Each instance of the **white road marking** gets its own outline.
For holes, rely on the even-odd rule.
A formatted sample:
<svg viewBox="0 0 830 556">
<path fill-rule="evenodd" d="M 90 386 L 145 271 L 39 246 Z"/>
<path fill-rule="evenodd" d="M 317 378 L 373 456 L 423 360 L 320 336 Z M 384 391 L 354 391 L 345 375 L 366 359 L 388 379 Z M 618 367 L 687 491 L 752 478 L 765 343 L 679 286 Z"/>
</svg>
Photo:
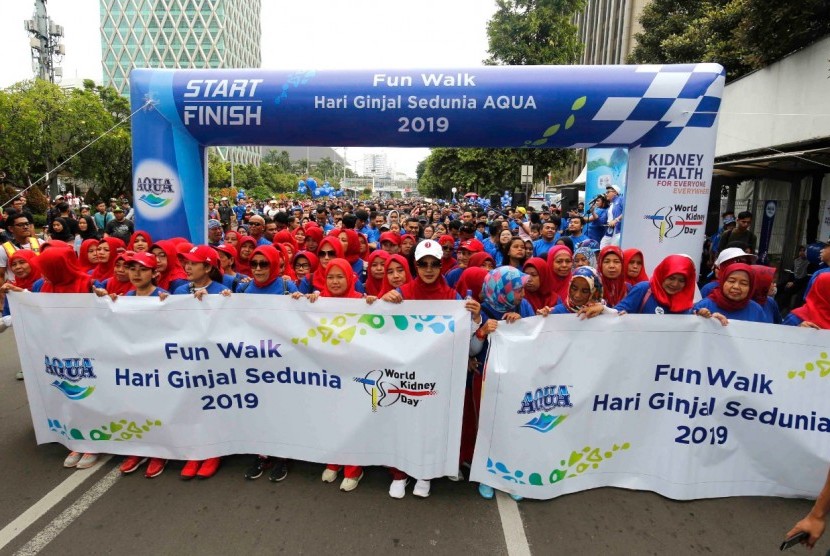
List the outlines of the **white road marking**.
<svg viewBox="0 0 830 556">
<path fill-rule="evenodd" d="M 497 504 L 500 517 L 508 554 L 510 556 L 530 556 L 531 553 L 525 532 L 518 505 L 508 494 L 497 490 L 496 495 Z"/>
<path fill-rule="evenodd" d="M 87 470 L 78 470 L 74 472 L 65 480 L 19 516 L 0 531 L 0 550 L 8 544 L 27 528 L 44 515 L 53 507 L 87 480 L 111 458 L 111 456 L 102 456 L 96 464 Z"/>
</svg>

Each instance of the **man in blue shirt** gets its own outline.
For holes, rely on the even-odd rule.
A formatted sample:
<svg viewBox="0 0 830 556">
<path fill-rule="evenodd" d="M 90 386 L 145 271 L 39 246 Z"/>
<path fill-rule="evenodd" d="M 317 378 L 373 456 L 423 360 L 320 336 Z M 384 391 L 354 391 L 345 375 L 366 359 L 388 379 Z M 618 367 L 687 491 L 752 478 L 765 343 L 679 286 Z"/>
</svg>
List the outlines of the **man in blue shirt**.
<svg viewBox="0 0 830 556">
<path fill-rule="evenodd" d="M 548 252 L 555 244 L 558 239 L 557 228 L 556 224 L 552 221 L 547 221 L 542 226 L 541 237 L 533 243 L 533 252 L 535 257 L 546 258 Z"/>
<path fill-rule="evenodd" d="M 584 241 L 590 239 L 583 231 L 585 220 L 580 216 L 570 216 L 568 223 L 568 234 L 575 246 L 577 246 Z"/>
</svg>

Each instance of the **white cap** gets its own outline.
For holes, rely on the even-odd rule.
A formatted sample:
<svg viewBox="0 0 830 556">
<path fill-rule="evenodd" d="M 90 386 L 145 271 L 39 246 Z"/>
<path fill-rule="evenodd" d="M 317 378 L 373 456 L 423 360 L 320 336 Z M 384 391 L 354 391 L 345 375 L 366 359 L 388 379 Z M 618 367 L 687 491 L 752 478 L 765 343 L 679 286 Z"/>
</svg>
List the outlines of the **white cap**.
<svg viewBox="0 0 830 556">
<path fill-rule="evenodd" d="M 618 194 L 620 193 L 620 189 L 619 186 L 615 185 L 608 185 L 607 187 L 606 185 L 606 190 L 611 189 L 612 189 Z"/>
<path fill-rule="evenodd" d="M 735 247 L 727 248 L 720 252 L 715 262 L 715 266 L 720 267 L 724 263 L 732 259 L 743 257 L 751 258 L 753 262 L 757 259 L 757 255 L 747 253 L 742 249 Z"/>
<path fill-rule="evenodd" d="M 424 240 L 417 245 L 415 251 L 415 259 L 416 261 L 426 256 L 432 256 L 440 260 L 443 255 L 443 250 L 441 246 L 437 241 L 431 240 Z"/>
</svg>

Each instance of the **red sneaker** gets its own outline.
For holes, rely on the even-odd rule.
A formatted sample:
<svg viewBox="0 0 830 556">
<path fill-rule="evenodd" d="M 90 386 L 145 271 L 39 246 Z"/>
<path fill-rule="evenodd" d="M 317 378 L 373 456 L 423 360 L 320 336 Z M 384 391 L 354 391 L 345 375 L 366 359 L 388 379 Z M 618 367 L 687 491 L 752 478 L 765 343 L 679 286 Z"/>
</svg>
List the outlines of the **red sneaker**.
<svg viewBox="0 0 830 556">
<path fill-rule="evenodd" d="M 181 478 L 185 480 L 189 480 L 196 476 L 202 462 L 203 461 L 197 460 L 191 460 L 186 463 L 181 472 Z"/>
<path fill-rule="evenodd" d="M 147 458 L 139 456 L 129 456 L 124 459 L 120 467 L 120 471 L 124 474 L 129 474 L 137 470 L 147 459 Z"/>
<path fill-rule="evenodd" d="M 220 465 L 221 458 L 210 458 L 205 460 L 200 467 L 196 476 L 200 479 L 206 479 L 211 477 L 216 474 Z"/>
<path fill-rule="evenodd" d="M 146 478 L 151 478 L 155 477 L 159 475 L 164 471 L 167 461 L 168 460 L 157 458 L 151 458 L 148 465 L 145 475 Z"/>
</svg>

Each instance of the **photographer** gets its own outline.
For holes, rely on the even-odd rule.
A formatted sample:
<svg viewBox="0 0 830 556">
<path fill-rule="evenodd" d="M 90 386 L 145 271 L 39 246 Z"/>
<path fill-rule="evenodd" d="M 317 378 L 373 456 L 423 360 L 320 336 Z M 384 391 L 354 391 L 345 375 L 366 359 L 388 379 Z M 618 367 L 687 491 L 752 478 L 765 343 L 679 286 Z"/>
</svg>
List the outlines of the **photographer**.
<svg viewBox="0 0 830 556">
<path fill-rule="evenodd" d="M 586 216 L 586 220 L 588 223 L 585 233 L 589 238 L 599 243 L 605 234 L 607 219 L 608 198 L 604 195 L 600 194 L 591 201 Z"/>
</svg>

